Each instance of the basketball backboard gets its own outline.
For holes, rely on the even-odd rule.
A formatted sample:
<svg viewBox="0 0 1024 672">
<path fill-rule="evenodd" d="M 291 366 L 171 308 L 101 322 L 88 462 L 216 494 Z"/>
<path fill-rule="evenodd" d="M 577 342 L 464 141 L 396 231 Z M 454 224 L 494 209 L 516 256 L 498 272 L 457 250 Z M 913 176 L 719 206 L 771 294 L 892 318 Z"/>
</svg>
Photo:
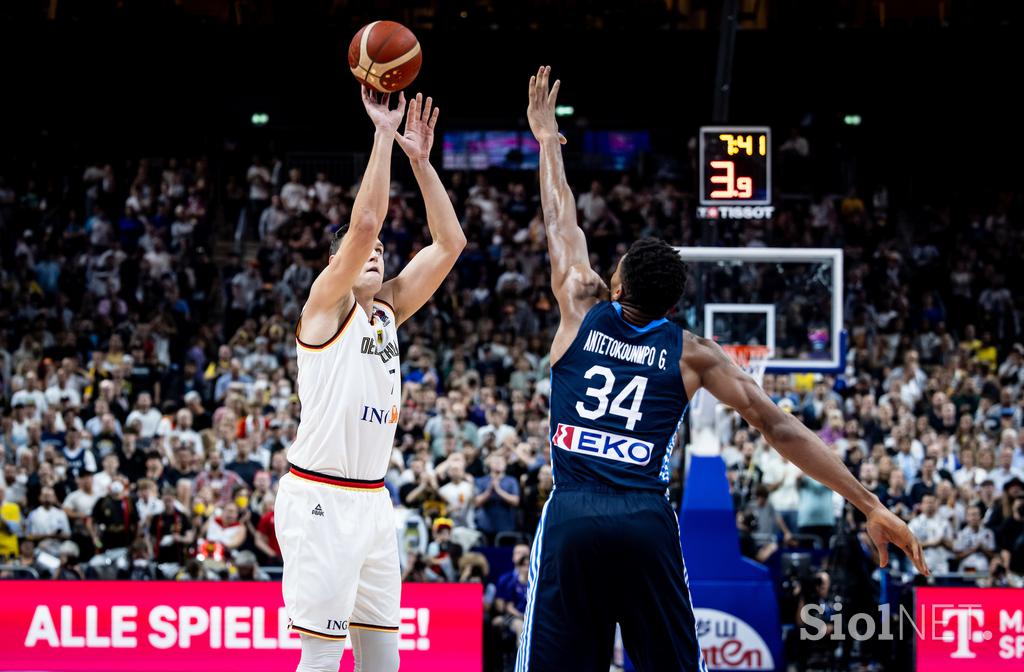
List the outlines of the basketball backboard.
<svg viewBox="0 0 1024 672">
<path fill-rule="evenodd" d="M 679 309 L 688 329 L 723 344 L 763 345 L 769 348 L 768 373 L 812 372 L 836 373 L 845 366 L 845 336 L 843 332 L 843 257 L 841 249 L 823 248 L 709 247 L 677 248 L 689 267 L 689 282 Z"/>
</svg>

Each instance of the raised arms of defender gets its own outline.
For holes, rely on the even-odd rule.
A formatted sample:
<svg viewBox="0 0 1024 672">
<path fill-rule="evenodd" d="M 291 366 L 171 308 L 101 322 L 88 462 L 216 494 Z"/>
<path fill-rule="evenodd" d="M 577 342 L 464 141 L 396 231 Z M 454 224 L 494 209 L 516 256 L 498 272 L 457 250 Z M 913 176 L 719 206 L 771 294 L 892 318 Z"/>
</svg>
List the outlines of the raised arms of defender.
<svg viewBox="0 0 1024 672">
<path fill-rule="evenodd" d="M 399 94 L 398 107 L 392 111 L 389 107 L 389 95 L 379 98 L 367 88 L 362 88 L 362 102 L 375 127 L 374 141 L 367 167 L 352 209 L 349 231 L 344 237 L 336 254 L 331 257 L 327 266 L 314 281 L 302 315 L 300 339 L 312 343 L 321 343 L 330 339 L 338 329 L 338 322 L 342 315 L 351 308 L 354 299 L 352 288 L 376 245 L 380 231 L 387 213 L 390 188 L 391 153 L 396 132 L 401 123 L 405 108 L 404 94 Z"/>
<path fill-rule="evenodd" d="M 702 386 L 721 402 L 733 408 L 754 428 L 761 433 L 771 446 L 805 472 L 849 501 L 867 516 L 867 531 L 878 551 L 880 566 L 885 567 L 888 562 L 887 544 L 892 543 L 904 550 L 920 573 L 929 575 L 920 544 L 901 519 L 890 511 L 854 477 L 834 452 L 799 420 L 778 407 L 755 381 L 731 361 L 722 348 L 712 341 L 686 332 L 681 365 L 686 390 L 691 399 Z"/>
<path fill-rule="evenodd" d="M 424 103 L 421 93 L 409 102 L 404 135 L 395 132 L 394 136 L 410 161 L 414 175 L 424 199 L 427 223 L 433 242 L 417 253 L 396 278 L 385 283 L 378 294 L 379 298 L 393 306 L 399 325 L 417 311 L 434 293 L 451 270 L 466 244 L 466 239 L 448 193 L 429 160 L 439 108 L 433 106 L 429 96 Z"/>
<path fill-rule="evenodd" d="M 575 200 L 566 179 L 560 146 L 562 139 L 559 133 L 554 112 L 561 81 L 556 81 L 549 88 L 550 66 L 542 66 L 530 80 L 527 116 L 532 131 L 540 146 L 539 178 L 542 208 L 550 260 L 552 289 L 560 309 L 560 322 L 551 347 L 551 364 L 557 362 L 571 344 L 587 311 L 608 291 L 601 277 L 591 268 L 585 234 L 578 224 Z"/>
</svg>

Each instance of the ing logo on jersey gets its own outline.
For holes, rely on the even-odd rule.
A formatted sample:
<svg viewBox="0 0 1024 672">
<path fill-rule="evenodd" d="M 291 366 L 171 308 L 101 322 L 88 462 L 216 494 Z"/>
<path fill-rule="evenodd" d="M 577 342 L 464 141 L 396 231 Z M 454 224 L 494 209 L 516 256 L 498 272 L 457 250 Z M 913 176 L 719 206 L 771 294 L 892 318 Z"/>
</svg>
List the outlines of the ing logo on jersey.
<svg viewBox="0 0 1024 672">
<path fill-rule="evenodd" d="M 600 458 L 642 466 L 648 464 L 652 455 L 654 444 L 629 437 L 593 429 L 559 423 L 552 439 L 552 444 L 564 450 L 588 454 Z"/>
<path fill-rule="evenodd" d="M 393 424 L 397 423 L 399 413 L 397 407 L 393 405 L 390 410 L 386 409 L 380 409 L 364 405 L 362 408 L 361 420 L 374 424 Z"/>
</svg>

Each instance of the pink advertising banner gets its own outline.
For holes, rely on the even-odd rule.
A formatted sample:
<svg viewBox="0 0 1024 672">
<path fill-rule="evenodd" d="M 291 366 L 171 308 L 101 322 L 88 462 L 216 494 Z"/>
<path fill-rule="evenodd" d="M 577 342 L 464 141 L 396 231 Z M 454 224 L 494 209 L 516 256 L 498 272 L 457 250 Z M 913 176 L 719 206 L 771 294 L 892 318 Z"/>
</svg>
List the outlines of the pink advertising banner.
<svg viewBox="0 0 1024 672">
<path fill-rule="evenodd" d="M 1024 589 L 1004 588 L 936 588 L 922 587 L 915 590 L 916 600 L 914 617 L 916 636 L 916 668 L 918 672 L 1020 672 L 1024 667 Z"/>
<path fill-rule="evenodd" d="M 294 669 L 299 660 L 299 638 L 288 631 L 279 583 L 225 582 L 115 582 L 1 581 L 0 586 L 0 670 L 69 671 L 102 670 L 106 671 L 191 672 L 214 669 L 220 672 L 279 672 Z M 403 584 L 400 642 L 402 672 L 480 672 L 482 665 L 482 591 L 479 584 Z M 346 653 L 340 669 L 344 672 L 353 670 L 352 654 Z"/>
</svg>

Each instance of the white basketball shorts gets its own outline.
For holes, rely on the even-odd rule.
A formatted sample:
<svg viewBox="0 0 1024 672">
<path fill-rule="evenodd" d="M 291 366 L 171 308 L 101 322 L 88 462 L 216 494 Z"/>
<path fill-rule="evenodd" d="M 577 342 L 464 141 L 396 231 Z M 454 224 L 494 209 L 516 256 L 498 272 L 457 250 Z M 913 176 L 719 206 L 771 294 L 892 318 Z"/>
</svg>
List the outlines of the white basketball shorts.
<svg viewBox="0 0 1024 672">
<path fill-rule="evenodd" d="M 334 640 L 345 640 L 350 628 L 397 632 L 399 627 L 401 583 L 398 542 L 394 524 L 393 505 L 382 481 L 363 481 L 343 479 L 292 466 L 290 472 L 281 479 L 275 505 L 275 527 L 284 562 L 282 590 L 290 628 L 304 634 Z"/>
</svg>

